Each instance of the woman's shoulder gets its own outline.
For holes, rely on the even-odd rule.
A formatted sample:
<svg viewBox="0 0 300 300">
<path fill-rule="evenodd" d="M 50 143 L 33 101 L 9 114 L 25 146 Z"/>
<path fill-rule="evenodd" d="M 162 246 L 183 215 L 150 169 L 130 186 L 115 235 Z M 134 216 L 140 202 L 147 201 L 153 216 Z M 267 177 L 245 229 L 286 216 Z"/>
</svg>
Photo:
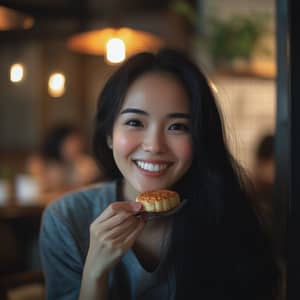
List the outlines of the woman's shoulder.
<svg viewBox="0 0 300 300">
<path fill-rule="evenodd" d="M 75 223 L 86 222 L 90 223 L 101 214 L 104 209 L 112 202 L 116 201 L 116 181 L 111 181 L 109 182 L 103 182 L 98 184 L 94 184 L 89 186 L 66 194 L 49 204 L 45 210 L 43 215 L 51 215 L 56 218 L 64 222 L 71 223 L 69 222 Z"/>
</svg>

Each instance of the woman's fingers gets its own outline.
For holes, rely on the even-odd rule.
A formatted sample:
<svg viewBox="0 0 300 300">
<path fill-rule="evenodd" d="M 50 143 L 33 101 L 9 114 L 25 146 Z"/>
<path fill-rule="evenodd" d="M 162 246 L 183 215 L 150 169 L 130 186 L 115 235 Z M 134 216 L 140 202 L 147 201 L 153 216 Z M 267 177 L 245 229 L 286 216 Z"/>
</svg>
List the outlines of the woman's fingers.
<svg viewBox="0 0 300 300">
<path fill-rule="evenodd" d="M 114 239 L 114 243 L 117 244 L 121 245 L 122 248 L 125 253 L 129 248 L 131 248 L 135 241 L 138 236 L 143 229 L 145 224 L 145 222 L 143 219 L 139 218 L 138 217 L 137 222 L 134 226 L 130 226 L 129 228 L 116 238 Z"/>
<path fill-rule="evenodd" d="M 87 257 L 87 269 L 92 271 L 99 275 L 111 269 L 131 246 L 134 242 L 138 234 L 143 227 L 143 220 L 139 217 L 134 216 L 133 214 L 141 209 L 141 205 L 132 204 L 128 202 L 119 202 L 114 205 L 110 205 L 90 226 L 90 245 Z"/>
<path fill-rule="evenodd" d="M 141 207 L 142 207 L 141 203 L 136 202 L 132 201 L 118 201 L 111 203 L 103 212 L 99 217 L 95 219 L 94 223 L 100 223 L 110 218 L 115 215 L 121 211 L 125 211 L 130 213 L 133 214 L 139 211 L 140 211 Z"/>
<path fill-rule="evenodd" d="M 92 234 L 99 235 L 109 232 L 112 228 L 118 228 L 126 220 L 130 217 L 136 218 L 132 216 L 142 207 L 139 205 L 132 205 L 130 201 L 122 202 L 116 202 L 110 205 L 91 225 L 90 230 Z"/>
<path fill-rule="evenodd" d="M 125 234 L 125 236 L 130 233 L 136 228 L 139 223 L 139 218 L 133 215 L 142 208 L 141 207 L 140 203 L 136 203 L 131 201 L 125 201 L 123 202 L 116 202 L 109 205 L 105 211 L 91 224 L 90 229 L 91 239 L 93 240 L 93 244 L 98 240 L 99 243 L 105 243 Z"/>
<path fill-rule="evenodd" d="M 131 231 L 138 225 L 139 221 L 136 216 L 128 215 L 126 219 L 126 214 L 122 214 L 122 218 L 116 218 L 120 216 L 119 215 L 113 216 L 114 220 L 110 220 L 106 222 L 105 223 L 105 229 L 104 226 L 104 222 L 103 225 L 103 238 L 106 239 L 114 239 L 121 235 L 123 235 L 124 232 Z M 119 220 L 123 219 L 123 221 Z"/>
<path fill-rule="evenodd" d="M 132 247 L 138 236 L 141 232 L 143 229 L 145 225 L 145 221 L 142 219 L 140 219 L 139 222 L 138 226 L 126 236 L 125 237 L 124 242 L 123 240 L 124 250 L 126 251 Z"/>
<path fill-rule="evenodd" d="M 100 222 L 95 222 L 94 225 L 95 226 L 100 230 L 103 232 L 105 232 L 109 231 L 122 224 L 128 220 L 128 218 L 132 217 L 132 213 L 128 212 L 123 210 L 124 211 L 120 211 L 114 215 L 113 215 L 109 218 L 99 223 Z M 101 225 L 101 226 L 98 225 L 102 224 Z"/>
</svg>

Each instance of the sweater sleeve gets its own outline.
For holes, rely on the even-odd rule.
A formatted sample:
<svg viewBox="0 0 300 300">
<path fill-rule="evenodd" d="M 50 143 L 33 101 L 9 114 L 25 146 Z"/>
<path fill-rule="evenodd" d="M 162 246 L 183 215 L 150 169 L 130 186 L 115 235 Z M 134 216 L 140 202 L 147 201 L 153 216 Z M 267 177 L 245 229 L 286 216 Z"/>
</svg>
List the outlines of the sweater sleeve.
<svg viewBox="0 0 300 300">
<path fill-rule="evenodd" d="M 44 214 L 40 231 L 39 243 L 42 266 L 46 282 L 46 292 L 48 300 L 77 300 L 79 295 L 83 265 L 83 261 L 77 244 L 68 224 L 61 219 L 52 209 L 46 209 Z"/>
</svg>

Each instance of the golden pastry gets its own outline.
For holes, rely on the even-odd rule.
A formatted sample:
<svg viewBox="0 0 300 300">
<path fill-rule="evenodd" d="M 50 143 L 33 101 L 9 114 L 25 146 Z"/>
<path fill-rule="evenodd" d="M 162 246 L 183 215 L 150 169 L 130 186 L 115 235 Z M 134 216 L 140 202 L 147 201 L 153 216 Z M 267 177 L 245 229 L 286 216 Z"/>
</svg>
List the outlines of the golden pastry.
<svg viewBox="0 0 300 300">
<path fill-rule="evenodd" d="M 154 191 L 148 191 L 141 193 L 137 196 L 136 201 L 142 203 L 143 207 L 143 210 L 149 212 L 164 212 L 172 209 L 176 207 L 180 204 L 180 198 L 178 193 L 174 191 L 168 190 L 156 190 Z"/>
</svg>

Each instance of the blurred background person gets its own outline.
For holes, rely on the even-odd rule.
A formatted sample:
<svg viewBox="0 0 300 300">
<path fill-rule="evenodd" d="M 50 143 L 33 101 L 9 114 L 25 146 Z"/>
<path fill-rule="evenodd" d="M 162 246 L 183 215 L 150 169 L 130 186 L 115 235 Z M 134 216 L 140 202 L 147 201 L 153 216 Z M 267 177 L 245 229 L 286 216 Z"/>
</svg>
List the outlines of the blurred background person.
<svg viewBox="0 0 300 300">
<path fill-rule="evenodd" d="M 59 193 L 67 191 L 102 180 L 101 173 L 93 158 L 88 153 L 87 144 L 83 134 L 79 129 L 74 126 L 62 124 L 54 127 L 47 133 L 39 152 L 34 153 L 27 159 L 27 169 L 28 173 L 37 179 L 42 193 Z"/>
</svg>

